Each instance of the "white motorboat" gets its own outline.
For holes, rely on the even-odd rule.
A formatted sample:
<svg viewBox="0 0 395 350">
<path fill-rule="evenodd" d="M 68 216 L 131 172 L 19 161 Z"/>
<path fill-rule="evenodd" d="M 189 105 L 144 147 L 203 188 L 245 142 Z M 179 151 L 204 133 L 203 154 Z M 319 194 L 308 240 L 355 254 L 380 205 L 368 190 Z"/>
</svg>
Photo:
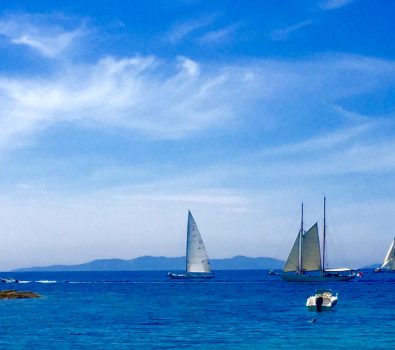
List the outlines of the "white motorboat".
<svg viewBox="0 0 395 350">
<path fill-rule="evenodd" d="M 314 295 L 311 296 L 307 299 L 306 306 L 309 310 L 321 312 L 320 311 L 328 310 L 332 308 L 337 304 L 338 298 L 338 293 L 334 294 L 330 289 L 323 289 L 321 290 L 317 290 Z"/>
</svg>

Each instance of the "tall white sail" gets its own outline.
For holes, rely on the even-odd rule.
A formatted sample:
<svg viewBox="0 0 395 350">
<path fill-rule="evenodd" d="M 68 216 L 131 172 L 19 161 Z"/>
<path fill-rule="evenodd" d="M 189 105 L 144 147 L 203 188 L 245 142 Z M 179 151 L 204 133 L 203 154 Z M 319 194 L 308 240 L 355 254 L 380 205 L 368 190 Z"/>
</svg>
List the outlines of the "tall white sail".
<svg viewBox="0 0 395 350">
<path fill-rule="evenodd" d="M 384 262 L 381 268 L 382 269 L 391 270 L 395 270 L 395 237 L 390 247 L 384 260 Z"/>
<path fill-rule="evenodd" d="M 285 265 L 283 269 L 284 272 L 291 272 L 300 270 L 299 265 L 299 260 L 300 252 L 299 254 L 300 248 L 300 242 L 302 231 L 303 230 L 300 230 L 298 235 L 292 248 Z"/>
<path fill-rule="evenodd" d="M 187 239 L 186 266 L 186 273 L 211 273 L 211 268 L 207 253 L 200 233 L 192 214 L 188 211 Z"/>
<path fill-rule="evenodd" d="M 316 222 L 303 236 L 302 243 L 302 270 L 307 271 L 316 271 L 321 270 L 321 259 L 320 248 L 318 226 Z"/>
</svg>

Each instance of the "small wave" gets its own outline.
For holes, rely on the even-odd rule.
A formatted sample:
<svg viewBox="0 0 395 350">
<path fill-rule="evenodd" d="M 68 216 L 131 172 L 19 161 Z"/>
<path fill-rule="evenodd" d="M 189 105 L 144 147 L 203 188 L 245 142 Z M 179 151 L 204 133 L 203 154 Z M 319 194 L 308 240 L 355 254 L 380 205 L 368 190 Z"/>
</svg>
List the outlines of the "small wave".
<svg viewBox="0 0 395 350">
<path fill-rule="evenodd" d="M 24 284 L 31 283 L 31 281 L 25 280 L 19 280 L 18 283 L 20 284 Z"/>
<path fill-rule="evenodd" d="M 37 282 L 35 283 L 50 284 L 57 283 L 57 281 L 55 280 L 38 280 L 34 282 Z"/>
<path fill-rule="evenodd" d="M 96 282 L 86 281 L 67 281 L 64 283 L 75 284 L 91 284 Z"/>
</svg>

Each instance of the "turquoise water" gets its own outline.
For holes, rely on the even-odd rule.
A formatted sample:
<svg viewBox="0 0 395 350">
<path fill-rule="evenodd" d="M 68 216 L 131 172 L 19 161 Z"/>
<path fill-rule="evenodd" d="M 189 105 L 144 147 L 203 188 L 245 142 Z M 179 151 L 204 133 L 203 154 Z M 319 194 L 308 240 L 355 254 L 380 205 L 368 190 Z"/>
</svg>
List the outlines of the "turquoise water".
<svg viewBox="0 0 395 350">
<path fill-rule="evenodd" d="M 17 284 L 2 284 L 2 289 L 32 290 L 42 295 L 41 299 L 0 300 L 0 316 L 1 322 L 0 349 L 179 349 L 347 349 L 389 349 L 395 346 L 395 274 L 374 274 L 366 271 L 364 278 L 356 281 L 331 284 L 294 283 L 284 282 L 276 276 L 267 276 L 264 271 L 218 271 L 215 279 L 203 282 L 168 280 L 165 272 L 117 272 L 41 273 L 1 273 L 2 277 L 11 276 L 27 283 Z M 305 301 L 316 288 L 329 287 L 339 292 L 339 301 L 334 311 L 318 313 L 305 310 Z M 314 318 L 318 319 L 313 323 L 308 321 Z"/>
</svg>

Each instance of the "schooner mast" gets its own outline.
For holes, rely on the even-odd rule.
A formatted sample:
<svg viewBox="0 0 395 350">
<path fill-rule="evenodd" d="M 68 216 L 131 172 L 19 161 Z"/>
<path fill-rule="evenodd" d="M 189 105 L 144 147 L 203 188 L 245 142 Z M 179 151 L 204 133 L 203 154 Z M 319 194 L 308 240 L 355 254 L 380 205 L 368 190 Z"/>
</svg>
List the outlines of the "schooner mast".
<svg viewBox="0 0 395 350">
<path fill-rule="evenodd" d="M 322 265 L 322 274 L 324 277 L 325 273 L 325 259 L 326 241 L 326 198 L 324 195 L 324 211 L 323 234 L 323 248 Z"/>
<path fill-rule="evenodd" d="M 298 269 L 299 273 L 302 273 L 303 265 L 303 236 L 304 232 L 303 223 L 303 203 L 302 201 L 301 208 L 301 226 L 299 238 L 300 249 L 299 252 L 300 252 L 299 267 Z"/>
</svg>

